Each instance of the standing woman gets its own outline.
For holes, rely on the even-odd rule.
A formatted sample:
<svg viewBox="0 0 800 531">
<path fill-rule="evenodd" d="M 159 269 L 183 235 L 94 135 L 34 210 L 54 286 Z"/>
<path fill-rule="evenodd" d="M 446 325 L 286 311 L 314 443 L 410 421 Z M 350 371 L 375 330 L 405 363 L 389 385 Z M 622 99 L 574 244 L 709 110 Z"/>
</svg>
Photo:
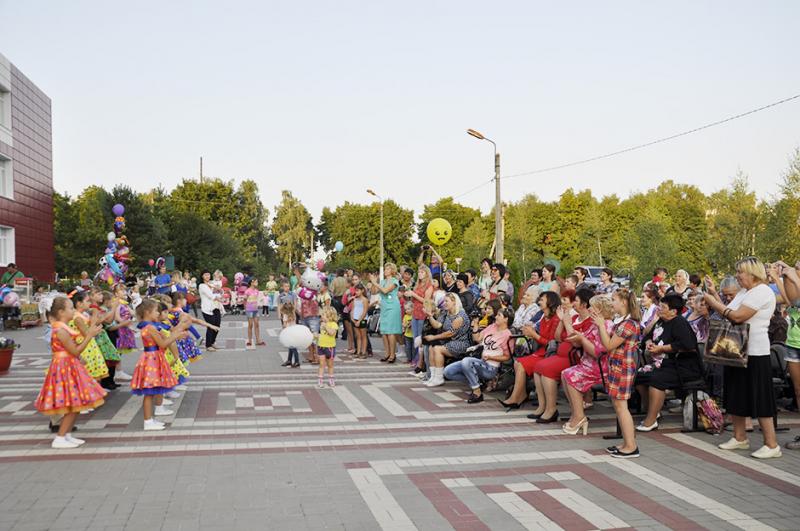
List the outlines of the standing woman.
<svg viewBox="0 0 800 531">
<path fill-rule="evenodd" d="M 684 270 L 680 269 L 676 271 L 674 278 L 675 282 L 666 292 L 674 292 L 682 296 L 684 300 L 688 303 L 694 293 L 689 282 L 689 274 Z"/>
<path fill-rule="evenodd" d="M 377 276 L 371 273 L 370 277 L 372 282 L 371 287 L 372 294 L 380 294 L 380 320 L 379 329 L 383 339 L 386 355 L 380 361 L 391 363 L 395 363 L 396 336 L 402 333 L 402 324 L 398 294 L 397 266 L 392 263 L 386 263 L 383 272 L 384 277 L 378 285 Z"/>
<path fill-rule="evenodd" d="M 478 280 L 478 285 L 481 291 L 489 289 L 493 284 L 493 280 L 491 271 L 493 264 L 490 258 L 483 258 L 480 266 L 481 274 Z"/>
<path fill-rule="evenodd" d="M 421 344 L 421 339 L 423 327 L 426 317 L 423 305 L 425 300 L 431 300 L 433 295 L 433 287 L 430 269 L 424 263 L 419 265 L 416 284 L 413 290 L 406 290 L 405 296 L 413 301 L 412 320 L 412 330 L 414 342 L 415 359 L 417 363 L 417 367 L 421 368 L 420 360 L 418 354 L 418 349 Z"/>
<path fill-rule="evenodd" d="M 542 281 L 539 283 L 540 293 L 544 293 L 549 291 L 558 293 L 560 291 L 558 283 L 556 279 L 556 267 L 552 264 L 545 264 L 542 269 Z"/>
<path fill-rule="evenodd" d="M 747 368 L 724 367 L 724 379 L 723 402 L 726 412 L 731 415 L 735 434 L 728 442 L 720 444 L 719 448 L 725 450 L 749 449 L 749 441 L 746 434 L 745 420 L 749 417 L 757 418 L 763 435 L 764 445 L 750 455 L 759 459 L 779 457 L 783 454 L 777 443 L 773 420 L 776 413 L 775 397 L 773 388 L 768 327 L 776 305 L 776 297 L 767 283 L 767 274 L 764 264 L 755 257 L 749 257 L 736 262 L 736 277 L 743 290 L 726 306 L 717 298 L 713 281 L 707 276 L 705 280 L 708 292 L 704 296 L 707 305 L 732 322 L 749 324 L 749 340 L 747 346 Z"/>
<path fill-rule="evenodd" d="M 219 327 L 221 322 L 221 313 L 218 304 L 221 297 L 219 293 L 215 293 L 210 284 L 211 280 L 211 273 L 205 270 L 202 274 L 202 282 L 198 288 L 201 301 L 201 310 L 204 320 L 215 327 Z M 210 327 L 206 328 L 206 350 L 210 352 L 217 351 L 215 344 L 218 332 Z"/>
</svg>

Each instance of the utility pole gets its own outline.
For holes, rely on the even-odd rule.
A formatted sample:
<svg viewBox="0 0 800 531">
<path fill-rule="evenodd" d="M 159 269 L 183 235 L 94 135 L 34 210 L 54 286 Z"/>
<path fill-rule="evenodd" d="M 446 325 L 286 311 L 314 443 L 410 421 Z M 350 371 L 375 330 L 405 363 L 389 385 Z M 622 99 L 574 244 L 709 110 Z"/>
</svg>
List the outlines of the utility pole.
<svg viewBox="0 0 800 531">
<path fill-rule="evenodd" d="M 201 155 L 200 160 L 200 182 L 202 185 L 204 177 L 203 176 L 203 158 Z"/>
<path fill-rule="evenodd" d="M 494 149 L 495 185 L 495 240 L 494 244 L 495 262 L 504 264 L 504 241 L 503 218 L 500 179 L 500 155 L 497 150 L 497 146 L 495 142 L 474 129 L 468 129 L 466 133 L 480 140 L 485 140 L 491 143 Z"/>
</svg>

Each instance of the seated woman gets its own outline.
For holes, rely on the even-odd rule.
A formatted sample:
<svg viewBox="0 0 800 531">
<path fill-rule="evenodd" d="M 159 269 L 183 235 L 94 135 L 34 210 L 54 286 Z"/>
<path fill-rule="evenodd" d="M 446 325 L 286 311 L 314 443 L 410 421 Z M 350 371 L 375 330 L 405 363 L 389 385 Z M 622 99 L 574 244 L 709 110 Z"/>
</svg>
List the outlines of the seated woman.
<svg viewBox="0 0 800 531">
<path fill-rule="evenodd" d="M 497 299 L 494 299 L 487 302 L 483 309 L 482 316 L 478 322 L 478 327 L 482 329 L 492 324 L 493 324 L 495 316 L 497 315 L 502 308 L 501 302 Z"/>
<path fill-rule="evenodd" d="M 692 305 L 691 313 L 686 317 L 696 336 L 698 343 L 706 343 L 709 331 L 709 310 L 702 293 L 698 293 L 689 300 Z"/>
<path fill-rule="evenodd" d="M 654 355 L 665 354 L 660 366 L 651 372 L 637 373 L 635 384 L 641 395 L 648 395 L 648 412 L 646 418 L 636 427 L 636 431 L 647 432 L 658 428 L 657 419 L 665 398 L 665 391 L 679 387 L 681 383 L 701 379 L 702 372 L 697 349 L 697 338 L 691 326 L 683 316 L 684 302 L 682 295 L 675 293 L 670 293 L 661 299 L 659 306 L 659 315 L 663 329 L 659 342 L 648 341 L 646 345 L 647 352 Z"/>
<path fill-rule="evenodd" d="M 591 311 L 598 313 L 605 321 L 606 330 L 610 332 L 613 328 L 613 319 L 614 313 L 611 297 L 607 295 L 595 295 L 591 297 L 587 308 L 585 301 L 585 295 L 581 289 L 576 300 L 580 326 L 580 331 L 575 328 L 575 333 L 566 339 L 582 351 L 580 362 L 574 366 L 566 369 L 561 373 L 562 384 L 570 404 L 571 416 L 562 429 L 567 433 L 576 434 L 578 427 L 585 423 L 584 400 L 584 394 L 594 386 L 603 382 L 604 375 L 608 375 L 608 362 L 605 348 L 602 343 L 598 327 L 592 320 Z"/>
<path fill-rule="evenodd" d="M 449 380 L 466 381 L 472 390 L 467 402 L 471 404 L 484 401 L 484 396 L 481 390 L 481 382 L 490 380 L 496 376 L 501 363 L 510 359 L 509 340 L 511 333 L 508 326 L 513 314 L 510 309 L 503 309 L 495 316 L 495 323 L 480 331 L 473 325 L 472 329 L 473 339 L 483 347 L 480 359 L 469 356 L 464 358 L 459 362 L 455 362 L 447 366 L 444 371 L 444 377 Z"/>
<path fill-rule="evenodd" d="M 469 338 L 470 325 L 468 316 L 462 308 L 460 299 L 456 293 L 446 293 L 444 300 L 444 317 L 441 322 L 434 317 L 433 312 L 427 312 L 427 319 L 434 329 L 442 331 L 438 334 L 431 334 L 424 337 L 425 341 L 429 342 L 445 340 L 444 344 L 430 347 L 430 363 L 431 377 L 425 386 L 432 387 L 444 385 L 444 370 L 445 358 L 459 358 L 463 356 L 470 345 Z"/>
<path fill-rule="evenodd" d="M 538 303 L 544 315 L 538 324 L 539 331 L 532 325 L 525 325 L 522 330 L 525 336 L 534 340 L 538 348 L 534 353 L 516 359 L 514 364 L 515 376 L 515 381 L 512 392 L 506 401 L 499 400 L 502 405 L 510 410 L 519 408 L 528 395 L 526 382 L 527 378 L 532 377 L 537 363 L 544 359 L 547 352 L 548 343 L 555 339 L 556 329 L 560 321 L 556 313 L 560 303 L 560 296 L 550 290 L 541 294 Z"/>
<path fill-rule="evenodd" d="M 514 315 L 513 323 L 510 327 L 516 330 L 521 330 L 523 326 L 530 323 L 533 317 L 537 312 L 541 311 L 534 298 L 535 293 L 532 291 L 525 291 L 522 297 L 521 302 Z"/>
<path fill-rule="evenodd" d="M 573 315 L 573 310 L 580 306 L 581 299 L 577 299 L 577 294 L 571 290 L 563 290 L 562 295 L 562 305 L 557 309 L 556 314 L 560 320 L 554 336 L 560 341 L 555 355 L 548 356 L 536 363 L 534 370 L 534 378 L 539 406 L 528 418 L 535 419 L 537 423 L 549 423 L 558 418 L 557 403 L 557 393 L 562 371 L 578 362 L 575 346 L 566 339 L 575 334 L 576 330 L 580 332 L 591 327 L 591 321 L 588 317 L 588 305 L 592 295 L 591 290 L 581 290 L 580 296 L 582 297 L 585 318 L 581 321 L 580 314 Z"/>
</svg>

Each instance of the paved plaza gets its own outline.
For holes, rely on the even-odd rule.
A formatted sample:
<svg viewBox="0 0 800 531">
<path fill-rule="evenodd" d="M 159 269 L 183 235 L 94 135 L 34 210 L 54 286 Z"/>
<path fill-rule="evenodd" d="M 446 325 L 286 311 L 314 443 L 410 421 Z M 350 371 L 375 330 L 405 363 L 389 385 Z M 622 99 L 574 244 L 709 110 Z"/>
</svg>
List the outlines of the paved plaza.
<svg viewBox="0 0 800 531">
<path fill-rule="evenodd" d="M 408 375 L 406 364 L 385 365 L 375 357 L 363 363 L 342 355 L 336 361 L 337 387 L 316 388 L 316 368 L 306 363 L 299 370 L 279 367 L 287 352 L 278 344 L 279 323 L 274 317 L 262 322 L 268 347 L 245 351 L 246 321 L 226 316 L 219 345 L 224 348 L 191 365 L 189 387 L 176 402 L 165 432 L 142 432 L 141 401 L 122 388 L 110 394 L 104 407 L 79 418 L 77 435 L 88 442 L 77 450 L 51 450 L 47 420 L 32 408 L 50 358 L 41 329 L 7 333 L 25 345 L 15 355 L 12 370 L 0 379 L 0 529 L 133 529 L 137 530 L 242 529 L 310 530 L 493 529 L 800 529 L 800 452 L 784 451 L 783 458 L 760 463 L 745 452 L 722 452 L 715 445 L 730 435 L 681 434 L 678 415 L 668 416 L 662 430 L 638 437 L 643 456 L 636 460 L 614 460 L 605 455 L 602 435 L 614 432 L 615 420 L 606 402 L 599 402 L 591 412 L 590 436 L 564 436 L 558 424 L 536 425 L 524 417 L 531 408 L 506 413 L 494 399 L 468 407 L 462 385 L 452 384 L 430 390 Z M 778 435 L 782 445 L 800 430 L 799 416 L 782 413 L 781 424 L 793 428 Z M 136 354 L 123 358 L 124 370 L 132 373 Z M 757 433 L 750 435 L 754 448 L 761 444 Z M 380 354 L 380 339 L 375 337 L 376 356 Z"/>
</svg>

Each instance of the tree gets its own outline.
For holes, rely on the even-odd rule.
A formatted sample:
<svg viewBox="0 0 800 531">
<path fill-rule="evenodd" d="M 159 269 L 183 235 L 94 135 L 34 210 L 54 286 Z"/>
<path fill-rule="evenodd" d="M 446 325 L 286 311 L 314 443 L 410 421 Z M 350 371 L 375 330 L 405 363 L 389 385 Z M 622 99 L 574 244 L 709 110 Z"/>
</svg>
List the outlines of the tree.
<svg viewBox="0 0 800 531">
<path fill-rule="evenodd" d="M 554 218 L 555 207 L 553 203 L 547 203 L 540 201 L 534 194 L 528 194 L 518 202 L 508 204 L 505 208 L 505 256 L 508 262 L 513 280 L 518 283 L 528 276 L 531 269 L 542 267 L 545 256 L 550 256 L 553 250 L 548 237 L 552 229 L 551 223 Z M 493 238 L 494 229 L 492 225 L 489 233 L 490 245 Z"/>
<path fill-rule="evenodd" d="M 453 264 L 456 257 L 464 257 L 464 233 L 470 224 L 481 215 L 479 210 L 456 203 L 452 197 L 445 197 L 433 204 L 425 205 L 417 229 L 417 234 L 420 242 L 429 243 L 426 232 L 428 223 L 435 218 L 443 218 L 449 222 L 452 229 L 451 238 L 446 244 L 436 247 L 436 251 L 442 256 L 445 262 Z"/>
<path fill-rule="evenodd" d="M 761 236 L 757 241 L 757 249 L 760 256 L 770 262 L 781 258 L 790 264 L 794 264 L 800 257 L 800 149 L 796 149 L 784 176 L 780 191 L 780 195 L 764 207 L 764 230 Z"/>
<path fill-rule="evenodd" d="M 175 269 L 195 271 L 198 277 L 201 270 L 206 269 L 212 271 L 216 269 L 228 272 L 240 270 L 241 266 L 241 251 L 239 242 L 233 235 L 230 229 L 211 222 L 200 215 L 192 212 L 179 211 L 174 213 L 170 216 L 168 241 L 172 253 L 175 257 Z"/>
<path fill-rule="evenodd" d="M 670 234 L 670 222 L 664 214 L 652 209 L 634 223 L 628 235 L 628 253 L 632 259 L 632 285 L 636 290 L 647 280 L 651 278 L 652 270 L 658 266 L 664 266 L 674 271 L 678 263 L 678 247 Z"/>
<path fill-rule="evenodd" d="M 333 210 L 324 208 L 318 230 L 329 249 L 332 242 L 343 241 L 344 250 L 336 256 L 331 265 L 335 267 L 346 263 L 359 270 L 377 270 L 380 262 L 380 203 L 365 205 L 346 202 Z M 392 200 L 388 200 L 383 203 L 384 213 L 384 249 L 386 262 L 393 261 L 400 264 L 411 260 L 411 238 L 414 232 L 413 211 L 402 208 Z"/>
<path fill-rule="evenodd" d="M 67 194 L 53 193 L 54 227 L 55 259 L 59 273 L 68 275 L 80 270 L 80 249 L 75 245 L 76 233 L 75 217 L 72 199 Z"/>
<path fill-rule="evenodd" d="M 487 215 L 473 220 L 464 232 L 464 260 L 461 266 L 462 269 L 474 268 L 478 271 L 481 260 L 489 255 L 494 236 L 494 217 Z"/>
<path fill-rule="evenodd" d="M 305 260 L 310 253 L 311 239 L 314 234 L 311 216 L 303 204 L 288 191 L 283 190 L 281 203 L 276 207 L 276 212 L 272 225 L 272 234 L 277 247 L 277 253 L 283 262 L 290 265 L 292 262 Z"/>
<path fill-rule="evenodd" d="M 719 191 L 709 196 L 707 213 L 708 227 L 708 243 L 706 247 L 706 258 L 712 269 L 730 270 L 735 262 L 743 257 L 755 254 L 756 234 L 760 233 L 759 226 L 763 221 L 756 195 L 749 188 L 747 176 L 740 171 L 733 180 L 730 187 Z"/>
<path fill-rule="evenodd" d="M 125 208 L 124 216 L 126 223 L 125 234 L 130 244 L 130 254 L 129 273 L 134 274 L 148 268 L 147 260 L 167 254 L 174 254 L 174 250 L 167 240 L 167 230 L 163 220 L 155 214 L 155 209 L 152 203 L 145 201 L 143 195 L 135 192 L 126 185 L 118 185 L 112 189 L 109 199 L 111 204 L 122 204 Z M 111 230 L 111 224 L 104 229 L 107 231 Z"/>
</svg>

